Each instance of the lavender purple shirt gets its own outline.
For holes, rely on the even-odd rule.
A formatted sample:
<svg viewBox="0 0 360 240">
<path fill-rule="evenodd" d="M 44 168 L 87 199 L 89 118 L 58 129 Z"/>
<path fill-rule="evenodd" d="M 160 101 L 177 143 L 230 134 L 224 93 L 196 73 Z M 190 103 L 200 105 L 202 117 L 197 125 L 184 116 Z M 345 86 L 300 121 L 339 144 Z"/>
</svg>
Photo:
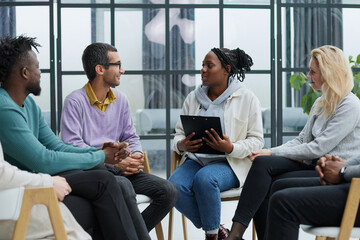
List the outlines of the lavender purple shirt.
<svg viewBox="0 0 360 240">
<path fill-rule="evenodd" d="M 135 130 L 132 123 L 128 102 L 128 101 L 125 95 L 113 89 L 112 90 L 116 96 L 115 101 L 109 105 L 106 111 L 102 112 L 94 105 L 91 106 L 84 87 L 73 92 L 65 98 L 61 122 L 61 137 L 64 142 L 77 146 L 84 147 L 88 147 L 92 146 L 99 147 L 105 142 L 114 141 L 125 141 L 129 142 L 132 152 L 142 152 L 141 146 L 139 141 L 139 137 L 135 134 Z"/>
</svg>

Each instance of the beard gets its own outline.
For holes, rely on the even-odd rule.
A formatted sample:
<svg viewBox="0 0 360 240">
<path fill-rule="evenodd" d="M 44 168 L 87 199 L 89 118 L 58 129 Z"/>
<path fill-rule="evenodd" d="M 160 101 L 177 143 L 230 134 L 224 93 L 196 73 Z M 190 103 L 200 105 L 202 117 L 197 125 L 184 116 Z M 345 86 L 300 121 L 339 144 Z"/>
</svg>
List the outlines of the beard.
<svg viewBox="0 0 360 240">
<path fill-rule="evenodd" d="M 41 88 L 39 84 L 37 85 L 33 84 L 35 85 L 28 86 L 28 90 L 30 94 L 31 93 L 35 96 L 39 96 L 41 92 Z"/>
</svg>

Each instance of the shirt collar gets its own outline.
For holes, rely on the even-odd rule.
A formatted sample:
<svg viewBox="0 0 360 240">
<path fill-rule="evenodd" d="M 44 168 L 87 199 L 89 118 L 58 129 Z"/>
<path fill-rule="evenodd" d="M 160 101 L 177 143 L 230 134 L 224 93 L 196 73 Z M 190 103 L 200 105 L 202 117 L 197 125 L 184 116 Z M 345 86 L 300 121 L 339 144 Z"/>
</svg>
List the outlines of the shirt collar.
<svg viewBox="0 0 360 240">
<path fill-rule="evenodd" d="M 87 95 L 89 99 L 90 104 L 91 106 L 95 104 L 96 103 L 101 103 L 97 98 L 91 86 L 90 81 L 85 85 L 85 90 Z M 103 103 L 104 104 L 109 104 L 114 102 L 116 98 L 116 96 L 112 90 L 110 89 Z"/>
</svg>

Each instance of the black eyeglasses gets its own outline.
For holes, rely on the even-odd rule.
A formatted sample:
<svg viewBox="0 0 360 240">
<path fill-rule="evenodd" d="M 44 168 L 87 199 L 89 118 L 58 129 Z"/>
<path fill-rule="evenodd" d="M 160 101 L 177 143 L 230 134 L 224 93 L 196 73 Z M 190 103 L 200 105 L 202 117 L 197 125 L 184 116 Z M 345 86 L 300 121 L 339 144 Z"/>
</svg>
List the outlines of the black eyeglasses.
<svg viewBox="0 0 360 240">
<path fill-rule="evenodd" d="M 120 70 L 121 66 L 121 63 L 108 63 L 104 66 L 112 66 L 110 65 L 118 66 Z"/>
</svg>

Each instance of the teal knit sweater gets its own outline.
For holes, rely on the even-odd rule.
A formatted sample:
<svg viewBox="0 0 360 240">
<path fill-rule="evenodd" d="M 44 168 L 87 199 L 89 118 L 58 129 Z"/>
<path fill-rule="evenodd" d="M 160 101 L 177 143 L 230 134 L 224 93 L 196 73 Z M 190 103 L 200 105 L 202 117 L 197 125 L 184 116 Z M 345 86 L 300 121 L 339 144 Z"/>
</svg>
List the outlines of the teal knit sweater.
<svg viewBox="0 0 360 240">
<path fill-rule="evenodd" d="M 17 105 L 3 88 L 0 88 L 0 141 L 3 147 L 5 160 L 21 169 L 35 172 L 39 172 L 53 174 L 69 170 L 80 169 L 89 169 L 99 164 L 104 162 L 105 156 L 104 151 L 96 151 L 96 148 L 81 148 L 66 144 L 62 141 L 54 134 L 46 123 L 40 109 L 29 95 L 24 102 L 23 108 Z"/>
</svg>

